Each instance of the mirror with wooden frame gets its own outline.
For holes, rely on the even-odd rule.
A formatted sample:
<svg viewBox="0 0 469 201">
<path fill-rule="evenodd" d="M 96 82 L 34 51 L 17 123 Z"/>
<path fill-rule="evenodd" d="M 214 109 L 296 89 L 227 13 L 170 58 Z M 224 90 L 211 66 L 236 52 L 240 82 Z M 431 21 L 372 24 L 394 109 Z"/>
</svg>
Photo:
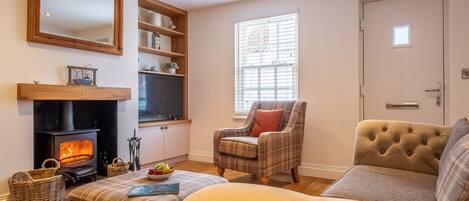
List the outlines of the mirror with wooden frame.
<svg viewBox="0 0 469 201">
<path fill-rule="evenodd" d="M 117 55 L 123 55 L 123 46 L 122 41 L 123 35 L 122 31 L 123 9 L 123 0 L 28 0 L 28 27 L 27 40 L 30 42 L 35 42 L 99 52 Z"/>
</svg>

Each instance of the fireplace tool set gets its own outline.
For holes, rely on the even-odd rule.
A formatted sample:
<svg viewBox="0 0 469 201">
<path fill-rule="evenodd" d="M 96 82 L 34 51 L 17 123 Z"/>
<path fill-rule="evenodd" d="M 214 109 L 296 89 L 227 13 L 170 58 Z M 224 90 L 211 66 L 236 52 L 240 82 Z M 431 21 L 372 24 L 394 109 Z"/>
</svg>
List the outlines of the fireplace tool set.
<svg viewBox="0 0 469 201">
<path fill-rule="evenodd" d="M 133 171 L 140 170 L 141 168 L 139 159 L 140 157 L 140 144 L 141 138 L 136 137 L 136 131 L 134 128 L 134 136 L 128 139 L 127 140 L 129 145 L 130 163 L 129 161 L 130 166 L 130 170 Z"/>
</svg>

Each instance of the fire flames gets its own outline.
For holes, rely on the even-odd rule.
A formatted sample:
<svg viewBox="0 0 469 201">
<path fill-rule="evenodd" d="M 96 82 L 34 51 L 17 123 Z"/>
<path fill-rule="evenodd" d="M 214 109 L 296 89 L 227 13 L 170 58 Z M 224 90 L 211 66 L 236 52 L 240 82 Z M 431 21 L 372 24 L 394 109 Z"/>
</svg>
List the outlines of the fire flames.
<svg viewBox="0 0 469 201">
<path fill-rule="evenodd" d="M 93 156 L 93 141 L 88 139 L 84 139 L 86 140 L 78 140 L 65 142 L 60 144 L 60 163 L 63 164 L 67 164 L 80 162 L 90 160 Z"/>
</svg>

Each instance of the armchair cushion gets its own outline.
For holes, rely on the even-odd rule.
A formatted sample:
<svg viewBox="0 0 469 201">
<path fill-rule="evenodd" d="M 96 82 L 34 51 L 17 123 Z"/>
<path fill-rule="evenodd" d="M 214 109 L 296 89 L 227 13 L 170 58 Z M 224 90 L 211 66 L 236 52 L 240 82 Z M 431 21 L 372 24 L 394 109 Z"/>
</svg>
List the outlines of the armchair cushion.
<svg viewBox="0 0 469 201">
<path fill-rule="evenodd" d="M 225 137 L 220 140 L 219 148 L 219 152 L 233 156 L 235 156 L 243 158 L 253 158 L 251 159 L 257 158 L 258 146 L 258 138 L 256 137 L 252 137 L 244 136 L 242 137 Z"/>
<path fill-rule="evenodd" d="M 258 137 L 260 134 L 264 132 L 268 132 L 279 131 L 282 121 L 282 119 L 284 111 L 283 109 L 279 109 L 277 110 L 257 110 L 256 112 L 255 119 L 255 123 L 252 130 L 250 134 L 254 137 Z"/>
</svg>

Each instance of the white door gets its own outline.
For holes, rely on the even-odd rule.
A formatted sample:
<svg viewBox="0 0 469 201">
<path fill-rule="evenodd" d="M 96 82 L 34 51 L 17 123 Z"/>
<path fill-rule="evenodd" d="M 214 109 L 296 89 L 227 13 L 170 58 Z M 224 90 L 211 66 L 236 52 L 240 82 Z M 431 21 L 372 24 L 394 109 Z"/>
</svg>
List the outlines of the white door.
<svg viewBox="0 0 469 201">
<path fill-rule="evenodd" d="M 363 35 L 363 52 L 364 56 L 363 65 L 363 84 L 362 88 L 363 102 L 363 114 L 365 119 L 382 119 L 415 121 L 440 124 L 444 123 L 443 73 L 444 69 L 443 0 L 383 0 L 364 3 L 363 11 L 364 19 L 362 23 Z"/>
</svg>

